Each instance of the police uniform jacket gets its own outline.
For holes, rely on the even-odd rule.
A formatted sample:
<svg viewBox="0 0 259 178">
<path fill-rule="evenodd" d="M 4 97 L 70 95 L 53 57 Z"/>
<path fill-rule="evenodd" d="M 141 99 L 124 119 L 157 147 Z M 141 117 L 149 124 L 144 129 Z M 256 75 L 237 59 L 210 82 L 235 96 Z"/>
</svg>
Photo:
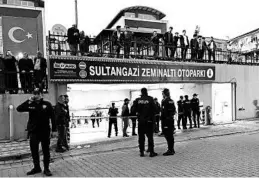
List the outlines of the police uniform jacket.
<svg viewBox="0 0 259 178">
<path fill-rule="evenodd" d="M 28 100 L 23 103 L 19 106 L 17 107 L 17 111 L 20 112 L 29 112 L 29 118 L 27 126 L 27 131 L 30 133 L 49 133 L 50 131 L 50 120 L 51 118 L 52 130 L 54 133 L 56 130 L 56 124 L 54 116 L 53 108 L 50 102 L 41 99 L 39 103 L 38 103 L 34 101 L 32 102 Z"/>
<path fill-rule="evenodd" d="M 110 118 L 114 119 L 118 119 L 116 117 L 118 113 L 118 108 L 114 108 L 110 107 L 109 110 L 108 114 L 110 115 Z M 114 117 L 111 116 L 116 116 Z"/>
<path fill-rule="evenodd" d="M 173 117 L 175 114 L 176 110 L 174 102 L 171 98 L 166 98 L 162 100 L 161 111 L 161 116 L 162 120 L 167 119 L 173 119 Z"/>
<path fill-rule="evenodd" d="M 148 96 L 141 96 L 141 97 L 136 99 L 133 104 L 132 108 L 132 112 L 137 114 L 139 123 L 145 121 L 149 121 L 153 122 L 155 114 L 156 108 L 155 102 L 154 101 L 152 97 Z"/>
<path fill-rule="evenodd" d="M 184 105 L 183 103 L 184 111 L 185 113 L 190 112 L 191 112 L 191 104 L 190 100 L 184 100 Z"/>
<path fill-rule="evenodd" d="M 192 110 L 197 111 L 199 111 L 200 107 L 199 109 L 199 99 L 198 98 L 195 98 L 191 99 L 191 104 Z"/>
<path fill-rule="evenodd" d="M 179 115 L 184 114 L 184 101 L 183 100 L 179 100 L 177 103 L 178 107 L 178 113 Z"/>
</svg>

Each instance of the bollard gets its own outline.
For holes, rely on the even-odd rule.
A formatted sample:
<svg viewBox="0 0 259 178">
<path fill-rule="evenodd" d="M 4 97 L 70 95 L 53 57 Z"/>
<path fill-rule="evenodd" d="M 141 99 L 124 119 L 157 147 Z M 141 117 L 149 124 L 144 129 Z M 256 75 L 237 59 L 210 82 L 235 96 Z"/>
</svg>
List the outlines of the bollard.
<svg viewBox="0 0 259 178">
<path fill-rule="evenodd" d="M 9 116 L 10 130 L 10 141 L 13 141 L 14 139 L 14 128 L 13 113 L 13 109 L 14 109 L 13 105 L 9 105 Z"/>
</svg>

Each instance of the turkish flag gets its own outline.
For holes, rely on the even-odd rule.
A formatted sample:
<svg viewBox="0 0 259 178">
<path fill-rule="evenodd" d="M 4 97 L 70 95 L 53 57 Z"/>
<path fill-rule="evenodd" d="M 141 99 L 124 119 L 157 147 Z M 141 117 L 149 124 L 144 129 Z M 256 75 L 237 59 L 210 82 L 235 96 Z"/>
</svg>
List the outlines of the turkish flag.
<svg viewBox="0 0 259 178">
<path fill-rule="evenodd" d="M 36 55 L 36 54 L 38 47 L 37 25 L 37 19 L 35 18 L 30 18 L 10 17 L 2 17 L 3 35 L 3 43 L 4 51 L 11 50 L 14 56 L 15 56 L 22 52 L 26 52 L 30 55 Z"/>
</svg>

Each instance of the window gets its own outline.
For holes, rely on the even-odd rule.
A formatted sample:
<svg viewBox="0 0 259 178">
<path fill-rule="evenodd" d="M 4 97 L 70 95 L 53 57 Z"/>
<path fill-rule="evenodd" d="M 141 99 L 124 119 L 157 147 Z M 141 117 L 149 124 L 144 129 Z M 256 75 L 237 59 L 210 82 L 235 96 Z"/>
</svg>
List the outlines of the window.
<svg viewBox="0 0 259 178">
<path fill-rule="evenodd" d="M 138 14 L 138 18 L 142 19 L 151 20 L 156 20 L 156 17 L 152 15 L 146 14 Z"/>
<path fill-rule="evenodd" d="M 28 6 L 28 2 L 26 1 L 21 1 L 22 6 Z"/>
<path fill-rule="evenodd" d="M 7 0 L 7 4 L 11 5 L 15 5 L 15 1 L 13 0 Z"/>
<path fill-rule="evenodd" d="M 125 17 L 135 18 L 135 13 L 126 12 L 125 15 Z"/>
<path fill-rule="evenodd" d="M 34 5 L 35 7 L 34 2 L 28 1 L 28 6 L 30 7 L 34 7 Z"/>
</svg>

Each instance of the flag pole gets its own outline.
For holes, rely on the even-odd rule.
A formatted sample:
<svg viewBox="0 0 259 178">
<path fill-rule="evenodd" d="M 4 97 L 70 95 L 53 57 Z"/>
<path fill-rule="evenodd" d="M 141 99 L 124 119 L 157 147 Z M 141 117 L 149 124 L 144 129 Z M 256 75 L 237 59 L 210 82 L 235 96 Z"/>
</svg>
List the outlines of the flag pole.
<svg viewBox="0 0 259 178">
<path fill-rule="evenodd" d="M 75 22 L 77 26 L 78 29 L 78 11 L 77 0 L 75 0 Z"/>
</svg>

